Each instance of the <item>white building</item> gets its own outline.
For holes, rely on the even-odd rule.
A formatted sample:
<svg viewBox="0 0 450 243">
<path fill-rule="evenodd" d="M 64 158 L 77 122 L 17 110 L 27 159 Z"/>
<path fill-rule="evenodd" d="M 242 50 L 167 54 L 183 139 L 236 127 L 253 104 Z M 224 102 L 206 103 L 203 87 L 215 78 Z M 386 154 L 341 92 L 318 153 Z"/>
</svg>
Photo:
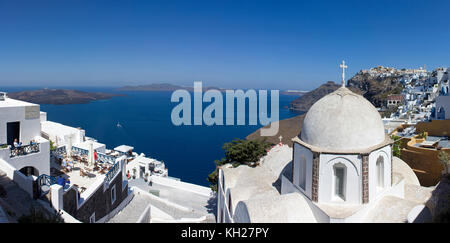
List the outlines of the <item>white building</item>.
<svg viewBox="0 0 450 243">
<path fill-rule="evenodd" d="M 85 141 L 85 130 L 68 126 L 55 122 L 47 121 L 46 116 L 43 111 L 41 114 L 41 125 L 42 135 L 55 143 L 55 146 L 59 146 L 66 145 L 69 143 L 68 139 L 72 140 L 72 145 L 82 143 Z"/>
<path fill-rule="evenodd" d="M 127 171 L 127 173 L 129 172 L 131 176 L 135 176 L 135 178 L 144 178 L 147 174 L 147 178 L 149 176 L 155 175 L 165 177 L 169 176 L 168 175 L 168 170 L 163 162 L 150 158 L 145 157 L 145 154 L 140 154 L 142 155 L 138 156 L 128 163 L 126 167 Z"/>
<path fill-rule="evenodd" d="M 441 95 L 435 98 L 435 109 L 436 107 L 435 114 L 435 119 L 450 119 L 450 96 L 448 95 Z"/>
<path fill-rule="evenodd" d="M 405 222 L 415 206 L 422 207 L 431 195 L 431 189 L 421 187 L 412 169 L 404 162 L 392 155 L 392 140 L 386 135 L 381 117 L 374 106 L 363 97 L 343 87 L 316 102 L 309 110 L 304 119 L 301 133 L 293 139 L 293 150 L 285 146 L 273 148 L 261 161 L 261 165 L 256 168 L 241 166 L 234 168 L 226 165 L 219 169 L 218 188 L 218 222 Z"/>
<path fill-rule="evenodd" d="M 50 148 L 49 141 L 41 136 L 40 115 L 40 106 L 38 105 L 8 98 L 6 93 L 0 93 L 0 170 L 4 171 L 7 175 L 32 196 L 32 176 L 38 176 L 42 174 L 50 174 Z M 14 147 L 14 140 L 22 144 L 18 147 Z"/>
</svg>

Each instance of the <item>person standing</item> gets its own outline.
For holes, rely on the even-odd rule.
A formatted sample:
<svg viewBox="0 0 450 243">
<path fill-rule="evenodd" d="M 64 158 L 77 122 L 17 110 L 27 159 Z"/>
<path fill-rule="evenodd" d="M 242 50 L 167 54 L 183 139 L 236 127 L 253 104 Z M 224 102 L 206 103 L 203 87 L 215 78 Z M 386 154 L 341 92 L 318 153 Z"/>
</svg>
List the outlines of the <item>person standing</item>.
<svg viewBox="0 0 450 243">
<path fill-rule="evenodd" d="M 96 163 L 98 156 L 97 157 L 97 152 L 95 149 L 94 152 L 94 160 Z"/>
</svg>

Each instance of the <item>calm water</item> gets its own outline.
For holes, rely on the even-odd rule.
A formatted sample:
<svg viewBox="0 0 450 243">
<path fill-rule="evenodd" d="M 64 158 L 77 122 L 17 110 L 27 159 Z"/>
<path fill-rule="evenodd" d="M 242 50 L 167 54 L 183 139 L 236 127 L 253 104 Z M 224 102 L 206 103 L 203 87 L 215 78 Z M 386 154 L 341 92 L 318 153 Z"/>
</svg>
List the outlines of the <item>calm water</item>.
<svg viewBox="0 0 450 243">
<path fill-rule="evenodd" d="M 171 121 L 171 110 L 178 104 L 170 102 L 171 92 L 118 92 L 111 88 L 85 88 L 80 90 L 110 92 L 126 94 L 126 97 L 118 97 L 108 100 L 98 101 L 87 104 L 67 105 L 41 105 L 41 110 L 47 112 L 47 119 L 74 127 L 82 127 L 86 132 L 86 136 L 92 137 L 105 144 L 110 149 L 123 144 L 135 147 L 134 151 L 159 160 L 164 161 L 169 170 L 169 175 L 185 181 L 208 186 L 206 179 L 209 173 L 215 169 L 214 160 L 224 158 L 224 153 L 222 149 L 223 144 L 236 138 L 244 138 L 262 126 L 205 126 L 174 126 Z M 298 115 L 284 108 L 297 96 L 280 95 L 280 120 Z M 9 88 L 10 92 L 19 89 Z M 119 121 L 122 127 L 116 127 Z"/>
</svg>

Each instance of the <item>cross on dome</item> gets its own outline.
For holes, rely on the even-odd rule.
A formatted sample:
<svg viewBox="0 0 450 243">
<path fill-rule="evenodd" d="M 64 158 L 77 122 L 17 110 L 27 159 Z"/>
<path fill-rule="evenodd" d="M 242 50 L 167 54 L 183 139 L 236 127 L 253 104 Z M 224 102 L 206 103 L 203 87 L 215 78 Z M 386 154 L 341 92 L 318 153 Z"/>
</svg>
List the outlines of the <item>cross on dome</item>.
<svg viewBox="0 0 450 243">
<path fill-rule="evenodd" d="M 349 67 L 345 65 L 345 61 L 343 60 L 341 65 L 340 63 L 340 68 L 342 68 L 342 87 L 345 87 L 345 69 Z"/>
</svg>

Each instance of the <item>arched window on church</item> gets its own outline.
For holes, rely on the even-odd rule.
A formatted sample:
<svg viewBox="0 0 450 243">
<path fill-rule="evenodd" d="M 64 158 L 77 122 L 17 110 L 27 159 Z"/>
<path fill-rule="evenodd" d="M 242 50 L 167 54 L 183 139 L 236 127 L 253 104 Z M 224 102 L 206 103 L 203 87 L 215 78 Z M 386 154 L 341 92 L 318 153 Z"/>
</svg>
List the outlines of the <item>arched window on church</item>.
<svg viewBox="0 0 450 243">
<path fill-rule="evenodd" d="M 299 177 L 300 175 L 299 186 L 304 190 L 305 190 L 306 180 L 306 159 L 303 154 L 302 156 L 301 154 L 300 161 L 300 170 Z"/>
<path fill-rule="evenodd" d="M 228 197 L 228 209 L 231 216 L 232 214 L 232 207 L 231 202 L 232 204 L 231 198 L 231 194 L 229 194 Z"/>
<path fill-rule="evenodd" d="M 377 160 L 376 162 L 377 180 L 377 188 L 379 189 L 383 189 L 384 187 L 384 161 L 383 156 L 380 155 Z"/>
<path fill-rule="evenodd" d="M 346 189 L 345 191 L 346 183 L 346 168 L 344 164 L 338 163 L 333 166 L 334 174 L 334 194 L 335 198 L 340 199 L 345 201 L 345 197 Z"/>
<path fill-rule="evenodd" d="M 223 171 L 221 175 L 222 175 L 222 190 L 225 191 L 225 183 L 224 176 Z"/>
</svg>

